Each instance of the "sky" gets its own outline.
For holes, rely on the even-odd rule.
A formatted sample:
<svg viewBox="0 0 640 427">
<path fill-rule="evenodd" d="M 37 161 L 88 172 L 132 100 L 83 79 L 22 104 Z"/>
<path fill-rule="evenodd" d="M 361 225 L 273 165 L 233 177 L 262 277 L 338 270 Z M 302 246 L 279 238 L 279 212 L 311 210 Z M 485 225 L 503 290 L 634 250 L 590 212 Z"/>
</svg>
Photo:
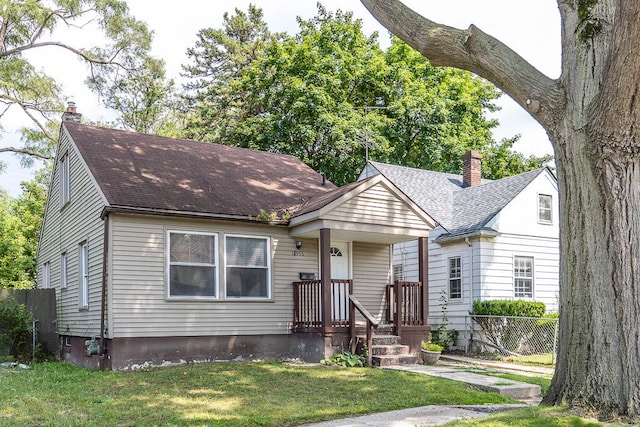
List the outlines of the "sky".
<svg viewBox="0 0 640 427">
<path fill-rule="evenodd" d="M 504 42 L 550 78 L 557 78 L 560 73 L 560 20 L 556 0 L 517 1 L 509 0 L 403 0 L 405 4 L 431 20 L 458 28 L 467 28 L 471 23 Z M 146 23 L 154 32 L 153 55 L 165 60 L 168 76 L 180 81 L 181 64 L 187 63 L 186 50 L 195 44 L 197 32 L 204 27 L 221 28 L 225 11 L 233 14 L 235 8 L 246 11 L 251 2 L 263 9 L 270 31 L 294 34 L 298 32 L 297 17 L 308 20 L 317 14 L 317 0 L 226 0 L 222 1 L 202 0 L 183 0 L 176 2 L 149 0 L 127 0 L 132 15 Z M 113 113 L 101 107 L 99 98 L 82 84 L 87 75 L 87 67 L 72 55 L 54 48 L 45 48 L 28 53 L 28 57 L 35 65 L 44 69 L 61 84 L 67 100 L 75 102 L 79 112 L 92 121 L 113 120 Z M 552 154 L 552 148 L 545 131 L 530 115 L 504 94 L 498 102 L 502 109 L 492 116 L 500 120 L 500 125 L 494 132 L 495 139 L 510 138 L 517 134 L 522 135 L 515 148 L 526 155 Z M 358 0 L 323 0 L 322 4 L 328 10 L 352 11 L 355 19 L 362 19 L 364 31 L 369 34 L 377 30 L 382 46 L 388 45 L 389 33 L 370 14 Z M 0 186 L 14 196 L 20 193 L 19 182 L 32 179 L 33 169 L 23 169 L 14 155 L 0 154 L 9 167 L 0 176 Z M 27 124 L 17 112 L 9 112 L 3 119 L 2 126 L 4 131 L 0 137 L 0 147 L 21 145 L 18 129 Z M 100 43 L 99 34 L 85 28 L 81 30 L 58 30 L 53 37 L 85 48 Z"/>
</svg>

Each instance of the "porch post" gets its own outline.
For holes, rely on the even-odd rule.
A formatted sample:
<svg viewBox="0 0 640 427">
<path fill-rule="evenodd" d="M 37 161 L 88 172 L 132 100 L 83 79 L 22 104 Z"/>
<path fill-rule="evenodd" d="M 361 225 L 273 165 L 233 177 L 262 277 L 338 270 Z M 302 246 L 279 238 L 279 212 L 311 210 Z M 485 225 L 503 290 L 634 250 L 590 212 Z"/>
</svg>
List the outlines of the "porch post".
<svg viewBox="0 0 640 427">
<path fill-rule="evenodd" d="M 418 278 L 422 285 L 422 300 L 421 321 L 422 325 L 429 326 L 429 292 L 428 269 L 428 237 L 420 237 L 418 240 Z"/>
<path fill-rule="evenodd" d="M 320 264 L 321 286 L 322 316 L 322 324 L 323 330 L 326 334 L 331 326 L 331 274 L 330 233 L 330 229 L 324 228 L 320 230 Z"/>
</svg>

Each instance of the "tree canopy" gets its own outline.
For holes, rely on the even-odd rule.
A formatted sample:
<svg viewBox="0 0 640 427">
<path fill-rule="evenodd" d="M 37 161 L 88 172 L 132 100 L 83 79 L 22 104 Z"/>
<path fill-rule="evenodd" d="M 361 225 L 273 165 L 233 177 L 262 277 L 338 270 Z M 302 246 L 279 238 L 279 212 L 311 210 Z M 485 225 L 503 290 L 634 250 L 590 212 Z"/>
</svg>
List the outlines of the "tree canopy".
<svg viewBox="0 0 640 427">
<path fill-rule="evenodd" d="M 36 254 L 46 199 L 47 174 L 41 170 L 33 181 L 23 182 L 21 186 L 23 191 L 19 197 L 13 198 L 4 193 L 0 193 L 0 288 L 30 288 L 34 286 L 36 275 Z"/>
<path fill-rule="evenodd" d="M 11 147 L 1 148 L 0 152 L 12 152 L 25 155 L 27 164 L 32 157 L 51 159 L 57 136 L 60 115 L 63 110 L 64 93 L 58 82 L 47 74 L 45 69 L 35 68 L 25 53 L 50 47 L 69 52 L 89 65 L 89 79 L 93 81 L 93 88 L 98 91 L 118 85 L 118 80 L 122 73 L 138 73 L 146 64 L 151 41 L 151 34 L 145 24 L 130 15 L 125 0 L 55 0 L 27 1 L 0 0 L 0 127 L 4 114 L 10 109 L 18 109 L 32 124 L 22 129 L 23 148 Z M 88 25 L 96 26 L 103 35 L 100 45 L 90 48 L 81 48 L 60 40 L 55 30 L 61 27 L 80 28 Z"/>
<path fill-rule="evenodd" d="M 190 138 L 294 155 L 339 185 L 354 181 L 368 158 L 397 164 L 460 173 L 462 165 L 461 156 L 466 150 L 477 149 L 488 158 L 501 160 L 501 168 L 485 165 L 486 177 L 497 178 L 541 166 L 551 158 L 516 156 L 509 141 L 495 142 L 490 131 L 498 124 L 485 114 L 496 109 L 494 102 L 501 94 L 494 86 L 468 72 L 434 67 L 423 57 L 395 37 L 385 51 L 380 46 L 377 33 L 366 37 L 360 20 L 355 20 L 350 12 L 329 12 L 319 4 L 317 16 L 308 20 L 298 19 L 299 31 L 294 35 L 272 34 L 263 20 L 261 10 L 251 5 L 247 13 L 236 9 L 235 15 L 225 15 L 222 29 L 201 29 L 196 46 L 189 50 L 191 64 L 183 68 L 189 79 L 187 100 L 193 112 L 187 114 L 185 136 Z"/>
</svg>

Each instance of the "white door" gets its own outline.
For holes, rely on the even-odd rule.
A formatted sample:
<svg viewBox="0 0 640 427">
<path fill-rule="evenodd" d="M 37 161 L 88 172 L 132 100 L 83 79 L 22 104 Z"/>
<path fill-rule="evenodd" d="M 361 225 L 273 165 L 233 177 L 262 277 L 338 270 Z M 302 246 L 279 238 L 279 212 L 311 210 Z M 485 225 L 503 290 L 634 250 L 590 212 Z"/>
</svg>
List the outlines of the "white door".
<svg viewBox="0 0 640 427">
<path fill-rule="evenodd" d="M 349 250 L 349 242 L 334 242 L 331 242 L 330 255 L 331 253 L 331 279 L 350 279 Z M 348 284 L 339 282 L 332 285 L 332 302 L 333 300 L 332 314 L 333 320 L 343 321 L 348 319 Z"/>
</svg>

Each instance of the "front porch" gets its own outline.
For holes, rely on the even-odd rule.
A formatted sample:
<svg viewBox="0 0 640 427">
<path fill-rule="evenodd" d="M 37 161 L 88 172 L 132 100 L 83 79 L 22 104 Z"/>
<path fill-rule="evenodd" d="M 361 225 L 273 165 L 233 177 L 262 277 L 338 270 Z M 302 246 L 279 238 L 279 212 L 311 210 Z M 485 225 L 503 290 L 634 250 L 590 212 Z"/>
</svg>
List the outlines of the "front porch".
<svg viewBox="0 0 640 427">
<path fill-rule="evenodd" d="M 421 341 L 427 337 L 430 331 L 428 320 L 428 289 L 420 282 L 395 281 L 392 285 L 387 285 L 382 302 L 384 306 L 382 315 L 374 316 L 360 304 L 354 293 L 354 280 L 332 279 L 329 284 L 329 315 L 325 323 L 323 316 L 323 285 L 321 280 L 306 280 L 293 283 L 294 313 L 292 332 L 296 334 L 313 334 L 323 337 L 325 344 L 324 357 L 330 357 L 334 352 L 348 349 L 352 352 L 360 351 L 364 345 L 371 349 L 372 335 L 392 335 L 398 337 L 398 343 L 409 346 L 411 354 L 418 354 Z"/>
<path fill-rule="evenodd" d="M 420 341 L 428 336 L 428 263 L 427 236 L 435 224 L 434 220 L 382 175 L 377 175 L 340 188 L 310 203 L 290 220 L 290 236 L 301 243 L 314 246 L 313 250 L 317 252 L 318 274 L 310 280 L 301 280 L 293 283 L 294 314 L 291 329 L 293 334 L 321 337 L 324 341 L 324 357 L 329 357 L 337 352 L 356 348 L 359 335 L 371 336 L 373 330 L 381 325 L 389 329 L 416 354 L 420 347 Z M 419 243 L 418 282 L 412 283 L 393 280 L 393 244 L 417 239 Z"/>
</svg>

